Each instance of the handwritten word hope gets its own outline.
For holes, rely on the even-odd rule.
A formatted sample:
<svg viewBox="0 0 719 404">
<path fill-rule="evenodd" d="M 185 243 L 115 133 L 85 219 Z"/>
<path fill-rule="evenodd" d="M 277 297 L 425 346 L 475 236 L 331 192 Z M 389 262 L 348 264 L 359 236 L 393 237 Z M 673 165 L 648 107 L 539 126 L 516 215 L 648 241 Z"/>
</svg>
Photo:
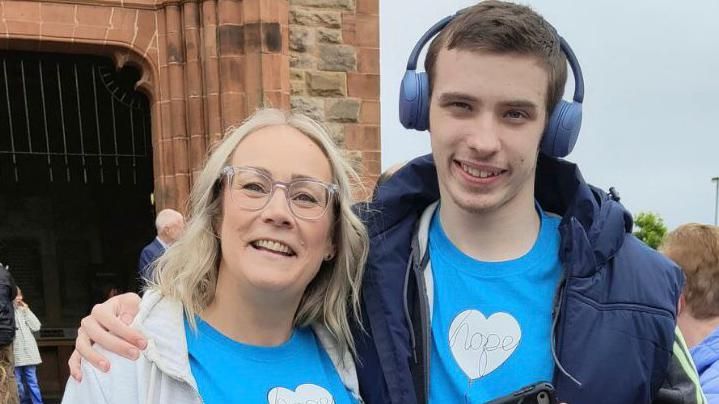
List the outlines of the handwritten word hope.
<svg viewBox="0 0 719 404">
<path fill-rule="evenodd" d="M 455 317 L 450 326 L 448 344 L 456 362 L 468 377 L 475 379 L 487 375 L 496 369 L 510 357 L 520 343 L 521 337 L 521 330 L 516 319 L 506 312 L 495 313 L 487 318 L 480 312 L 476 310 L 466 310 Z"/>
</svg>

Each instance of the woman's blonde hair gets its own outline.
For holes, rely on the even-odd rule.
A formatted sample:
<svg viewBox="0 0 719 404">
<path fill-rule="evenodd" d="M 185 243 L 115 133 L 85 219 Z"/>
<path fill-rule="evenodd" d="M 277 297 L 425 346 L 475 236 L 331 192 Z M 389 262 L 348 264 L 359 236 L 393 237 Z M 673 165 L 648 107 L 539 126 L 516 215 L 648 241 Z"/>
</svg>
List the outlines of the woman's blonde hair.
<svg viewBox="0 0 719 404">
<path fill-rule="evenodd" d="M 355 352 L 350 326 L 350 315 L 360 325 L 359 293 L 368 247 L 367 230 L 352 210 L 352 187 L 361 184 L 359 177 L 326 131 L 321 125 L 304 115 L 273 109 L 264 109 L 258 111 L 237 128 L 230 129 L 223 140 L 214 148 L 192 188 L 189 207 L 190 215 L 184 234 L 158 260 L 148 288 L 158 290 L 165 296 L 177 299 L 182 303 L 187 316 L 194 326 L 194 317 L 213 301 L 218 275 L 218 266 L 221 253 L 219 236 L 217 231 L 222 215 L 222 169 L 229 164 L 235 149 L 246 136 L 260 129 L 271 126 L 286 125 L 297 129 L 317 144 L 328 158 L 332 169 L 333 181 L 340 188 L 335 195 L 334 207 L 335 219 L 332 230 L 336 251 L 335 258 L 323 262 L 317 274 L 307 287 L 302 297 L 294 319 L 294 326 L 305 326 L 316 323 L 324 325 L 336 339 L 340 349 Z"/>
</svg>

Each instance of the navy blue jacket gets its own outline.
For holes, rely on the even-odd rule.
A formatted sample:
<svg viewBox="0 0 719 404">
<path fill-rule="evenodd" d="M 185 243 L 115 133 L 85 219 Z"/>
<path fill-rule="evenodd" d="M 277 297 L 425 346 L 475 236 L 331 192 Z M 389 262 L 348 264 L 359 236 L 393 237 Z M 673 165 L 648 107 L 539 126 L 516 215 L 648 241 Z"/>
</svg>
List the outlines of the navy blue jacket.
<svg viewBox="0 0 719 404">
<path fill-rule="evenodd" d="M 555 300 L 553 332 L 553 345 L 556 356 L 553 382 L 560 400 L 570 403 L 612 403 L 701 402 L 695 386 L 686 387 L 691 364 L 681 372 L 668 370 L 679 362 L 672 359 L 675 336 L 676 306 L 683 283 L 682 274 L 673 263 L 639 241 L 631 234 L 632 218 L 622 206 L 600 190 L 586 184 L 576 166 L 564 161 L 540 156 L 537 168 L 535 195 L 543 210 L 562 215 L 560 254 L 564 272 Z M 383 403 L 403 404 L 424 403 L 427 399 L 431 334 L 422 272 L 428 258 L 420 256 L 416 234 L 417 221 L 427 206 L 439 199 L 436 171 L 430 155 L 412 160 L 380 188 L 374 200 L 361 212 L 370 234 L 370 253 L 365 272 L 362 298 L 364 331 L 355 332 L 358 354 L 358 374 L 363 397 L 368 404 Z"/>
<path fill-rule="evenodd" d="M 156 260 L 164 253 L 165 249 L 164 247 L 156 237 L 153 241 L 144 247 L 140 254 L 138 265 L 138 273 L 141 278 L 145 279 L 149 277 L 150 273 L 149 274 L 150 265 Z"/>
</svg>

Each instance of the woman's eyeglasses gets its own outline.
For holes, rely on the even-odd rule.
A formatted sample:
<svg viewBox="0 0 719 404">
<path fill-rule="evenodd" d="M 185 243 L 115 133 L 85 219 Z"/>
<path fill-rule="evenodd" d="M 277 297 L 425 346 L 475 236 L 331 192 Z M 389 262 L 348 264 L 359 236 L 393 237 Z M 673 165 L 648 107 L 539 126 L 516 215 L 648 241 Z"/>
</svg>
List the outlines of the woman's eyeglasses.
<svg viewBox="0 0 719 404">
<path fill-rule="evenodd" d="M 334 195 L 338 190 L 338 186 L 334 184 L 327 184 L 319 180 L 307 179 L 297 179 L 290 182 L 275 181 L 264 173 L 254 168 L 246 167 L 226 166 L 222 172 L 222 176 L 227 178 L 228 191 L 233 202 L 244 209 L 254 211 L 262 210 L 266 207 L 273 195 L 276 188 L 283 188 L 290 211 L 298 218 L 309 220 L 318 219 L 324 215 Z"/>
</svg>

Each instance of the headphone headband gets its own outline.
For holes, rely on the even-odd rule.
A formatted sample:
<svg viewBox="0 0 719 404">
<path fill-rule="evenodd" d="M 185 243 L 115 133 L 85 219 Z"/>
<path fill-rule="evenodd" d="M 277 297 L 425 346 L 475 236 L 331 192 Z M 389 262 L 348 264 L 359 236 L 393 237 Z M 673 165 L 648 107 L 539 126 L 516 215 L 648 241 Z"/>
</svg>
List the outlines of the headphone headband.
<svg viewBox="0 0 719 404">
<path fill-rule="evenodd" d="M 574 79 L 575 86 L 573 98 L 574 102 L 582 103 L 584 98 L 584 82 L 581 67 L 572 49 L 562 36 L 557 35 L 560 42 L 560 48 L 565 55 L 572 71 Z"/>
<path fill-rule="evenodd" d="M 541 150 L 544 154 L 555 157 L 564 157 L 570 153 L 576 143 L 581 125 L 582 109 L 582 104 L 584 97 L 584 86 L 583 77 L 580 65 L 573 51 L 565 39 L 558 35 L 555 30 L 555 35 L 572 71 L 575 85 L 572 103 L 560 100 L 552 112 L 542 139 Z M 399 106 L 400 120 L 404 127 L 423 131 L 429 129 L 429 84 L 426 72 L 417 72 L 416 68 L 421 51 L 428 42 L 465 10 L 461 10 L 455 14 L 445 17 L 430 27 L 421 37 L 414 47 L 409 57 L 400 88 Z"/>
<path fill-rule="evenodd" d="M 416 70 L 417 63 L 421 52 L 424 47 L 429 41 L 452 21 L 458 14 L 445 17 L 441 20 L 433 25 L 427 32 L 425 32 L 416 44 L 411 53 L 409 57 L 407 65 L 406 70 Z"/>
</svg>

